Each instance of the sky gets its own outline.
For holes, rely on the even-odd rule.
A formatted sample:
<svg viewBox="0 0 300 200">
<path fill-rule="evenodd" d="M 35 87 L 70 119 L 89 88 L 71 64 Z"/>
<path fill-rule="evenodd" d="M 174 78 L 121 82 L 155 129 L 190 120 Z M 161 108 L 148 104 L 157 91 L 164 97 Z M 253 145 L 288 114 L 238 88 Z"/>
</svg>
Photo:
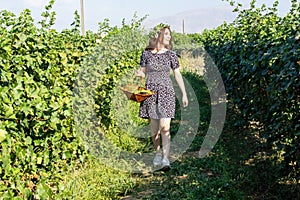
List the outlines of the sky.
<svg viewBox="0 0 300 200">
<path fill-rule="evenodd" d="M 96 32 L 98 29 L 98 23 L 103 21 L 106 17 L 109 19 L 112 26 L 120 26 L 123 18 L 129 23 L 135 12 L 139 18 L 148 15 L 144 23 L 144 26 L 152 26 L 160 22 L 166 23 L 172 26 L 179 31 L 182 26 L 183 20 L 188 27 L 186 28 L 187 32 L 197 32 L 202 30 L 205 28 L 212 28 L 221 24 L 225 21 L 230 22 L 235 18 L 235 14 L 231 12 L 234 8 L 229 5 L 229 3 L 221 0 L 174 0 L 170 1 L 164 0 L 154 0 L 150 1 L 144 0 L 84 0 L 84 18 L 85 30 L 90 30 Z M 56 13 L 56 22 L 53 28 L 60 30 L 66 28 L 70 28 L 70 24 L 74 21 L 74 13 L 77 9 L 80 14 L 81 7 L 80 0 L 56 0 L 53 9 Z M 35 22 L 37 22 L 41 19 L 40 15 L 44 10 L 49 0 L 0 0 L 0 10 L 9 10 L 17 15 L 26 8 L 30 9 Z M 288 12 L 291 6 L 290 0 L 279 0 L 279 15 L 283 16 Z M 256 6 L 260 6 L 263 2 L 270 8 L 275 0 L 257 0 Z M 244 8 L 248 7 L 251 1 L 252 0 L 235 0 L 235 1 L 242 3 Z"/>
</svg>

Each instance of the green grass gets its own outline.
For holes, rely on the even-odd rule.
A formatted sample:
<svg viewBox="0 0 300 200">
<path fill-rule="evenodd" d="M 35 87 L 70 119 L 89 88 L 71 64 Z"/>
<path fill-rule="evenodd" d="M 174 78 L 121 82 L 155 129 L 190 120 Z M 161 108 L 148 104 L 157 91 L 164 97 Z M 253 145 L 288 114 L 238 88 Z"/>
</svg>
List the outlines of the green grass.
<svg viewBox="0 0 300 200">
<path fill-rule="evenodd" d="M 113 169 L 96 160 L 91 160 L 84 166 L 68 175 L 75 184 L 71 185 L 71 190 L 76 199 L 174 199 L 186 199 L 217 200 L 221 199 L 228 200 L 249 199 L 253 200 L 264 199 L 298 199 L 300 191 L 299 185 L 296 180 L 282 179 L 282 175 L 279 172 L 279 166 L 272 165 L 270 161 L 270 157 L 266 156 L 264 149 L 257 149 L 257 144 L 262 142 L 255 129 L 248 127 L 240 127 L 235 124 L 240 118 L 234 107 L 228 102 L 226 120 L 224 128 L 220 138 L 212 151 L 209 155 L 203 158 L 198 158 L 198 153 L 207 130 L 210 118 L 210 105 L 208 92 L 203 80 L 199 77 L 189 73 L 184 76 L 193 82 L 193 86 L 199 98 L 201 113 L 199 130 L 189 149 L 178 159 L 172 163 L 172 171 L 165 173 L 131 174 L 128 172 Z M 176 121 L 171 123 L 174 126 L 172 130 L 176 133 Z M 125 144 L 127 140 L 123 140 L 119 145 Z"/>
<path fill-rule="evenodd" d="M 227 200 L 248 199 L 254 200 L 265 199 L 299 199 L 299 194 L 300 188 L 296 181 L 288 182 L 279 181 L 278 166 L 272 166 L 270 161 L 266 158 L 262 156 L 260 151 L 254 147 L 256 147 L 257 138 L 253 137 L 256 132 L 246 129 L 238 129 L 232 125 L 237 116 L 229 111 L 223 134 L 212 152 L 206 158 L 198 158 L 198 152 L 194 149 L 200 149 L 202 138 L 201 134 L 197 135 L 192 146 L 194 147 L 181 156 L 182 157 L 172 164 L 172 170 L 167 173 L 154 173 L 147 176 L 140 175 L 135 177 L 136 184 L 130 195 L 124 196 L 124 199 L 196 199 L 216 200 L 223 199 Z"/>
<path fill-rule="evenodd" d="M 90 158 L 90 160 L 82 166 L 66 175 L 65 180 L 66 184 L 64 190 L 62 190 L 60 196 L 65 197 L 69 197 L 66 199 L 73 199 L 80 200 L 78 199 L 87 200 L 85 199 L 93 200 L 116 199 L 121 198 L 117 196 L 125 195 L 132 189 L 135 184 L 135 179 L 131 177 L 129 173 L 118 170 L 99 162 L 97 159 Z M 56 197 L 56 199 L 60 199 L 60 197 Z"/>
</svg>

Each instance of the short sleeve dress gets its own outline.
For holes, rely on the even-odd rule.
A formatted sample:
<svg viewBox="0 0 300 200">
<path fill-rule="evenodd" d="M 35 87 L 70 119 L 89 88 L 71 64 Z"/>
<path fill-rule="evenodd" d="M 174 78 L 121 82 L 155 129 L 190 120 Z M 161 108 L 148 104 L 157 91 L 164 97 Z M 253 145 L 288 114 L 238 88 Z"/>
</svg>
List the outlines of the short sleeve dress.
<svg viewBox="0 0 300 200">
<path fill-rule="evenodd" d="M 155 90 L 157 93 L 148 98 L 140 104 L 140 108 L 139 115 L 142 118 L 150 118 L 154 119 L 169 118 L 175 118 L 175 109 L 176 101 L 175 94 L 172 82 L 170 76 L 170 69 L 174 70 L 179 67 L 179 63 L 177 55 L 172 51 L 168 50 L 162 53 L 154 53 L 147 50 L 142 53 L 141 58 L 141 66 L 146 68 L 146 88 L 151 90 Z"/>
</svg>

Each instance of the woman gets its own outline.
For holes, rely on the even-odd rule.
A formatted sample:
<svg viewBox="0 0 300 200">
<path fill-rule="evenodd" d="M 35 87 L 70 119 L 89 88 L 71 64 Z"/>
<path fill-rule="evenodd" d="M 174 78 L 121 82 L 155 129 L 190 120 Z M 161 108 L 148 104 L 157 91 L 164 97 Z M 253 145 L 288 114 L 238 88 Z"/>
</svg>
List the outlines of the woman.
<svg viewBox="0 0 300 200">
<path fill-rule="evenodd" d="M 175 117 L 175 104 L 176 102 L 174 89 L 170 77 L 170 70 L 172 69 L 174 73 L 175 79 L 182 93 L 182 99 L 183 107 L 188 107 L 188 100 L 182 76 L 179 69 L 179 64 L 177 55 L 172 50 L 172 37 L 170 27 L 162 27 L 159 31 L 153 48 L 153 40 L 150 39 L 149 45 L 142 54 L 141 59 L 141 66 L 136 75 L 142 77 L 146 77 L 146 89 L 155 90 L 157 94 L 155 94 L 144 101 L 140 104 L 140 109 L 139 116 L 142 118 L 150 118 L 150 125 L 154 146 L 156 153 L 153 161 L 154 167 L 161 166 L 165 169 L 170 169 L 169 154 L 170 156 L 170 125 L 171 119 Z M 161 150 L 160 141 L 162 138 L 162 153 Z"/>
</svg>

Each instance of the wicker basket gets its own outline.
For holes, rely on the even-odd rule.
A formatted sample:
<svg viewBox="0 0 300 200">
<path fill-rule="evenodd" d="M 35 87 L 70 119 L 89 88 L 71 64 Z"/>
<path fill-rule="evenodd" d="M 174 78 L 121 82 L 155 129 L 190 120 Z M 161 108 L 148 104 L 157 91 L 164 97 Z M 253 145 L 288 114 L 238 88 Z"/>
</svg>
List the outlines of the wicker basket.
<svg viewBox="0 0 300 200">
<path fill-rule="evenodd" d="M 131 100 L 137 102 L 141 102 L 145 100 L 157 92 L 153 91 L 150 91 L 153 93 L 149 94 L 141 94 L 143 93 L 136 94 L 131 91 L 130 90 L 127 85 L 127 87 L 125 87 L 121 88 L 121 89 L 127 97 L 128 100 Z M 136 86 L 137 90 L 145 90 L 145 88 L 143 87 Z"/>
</svg>

